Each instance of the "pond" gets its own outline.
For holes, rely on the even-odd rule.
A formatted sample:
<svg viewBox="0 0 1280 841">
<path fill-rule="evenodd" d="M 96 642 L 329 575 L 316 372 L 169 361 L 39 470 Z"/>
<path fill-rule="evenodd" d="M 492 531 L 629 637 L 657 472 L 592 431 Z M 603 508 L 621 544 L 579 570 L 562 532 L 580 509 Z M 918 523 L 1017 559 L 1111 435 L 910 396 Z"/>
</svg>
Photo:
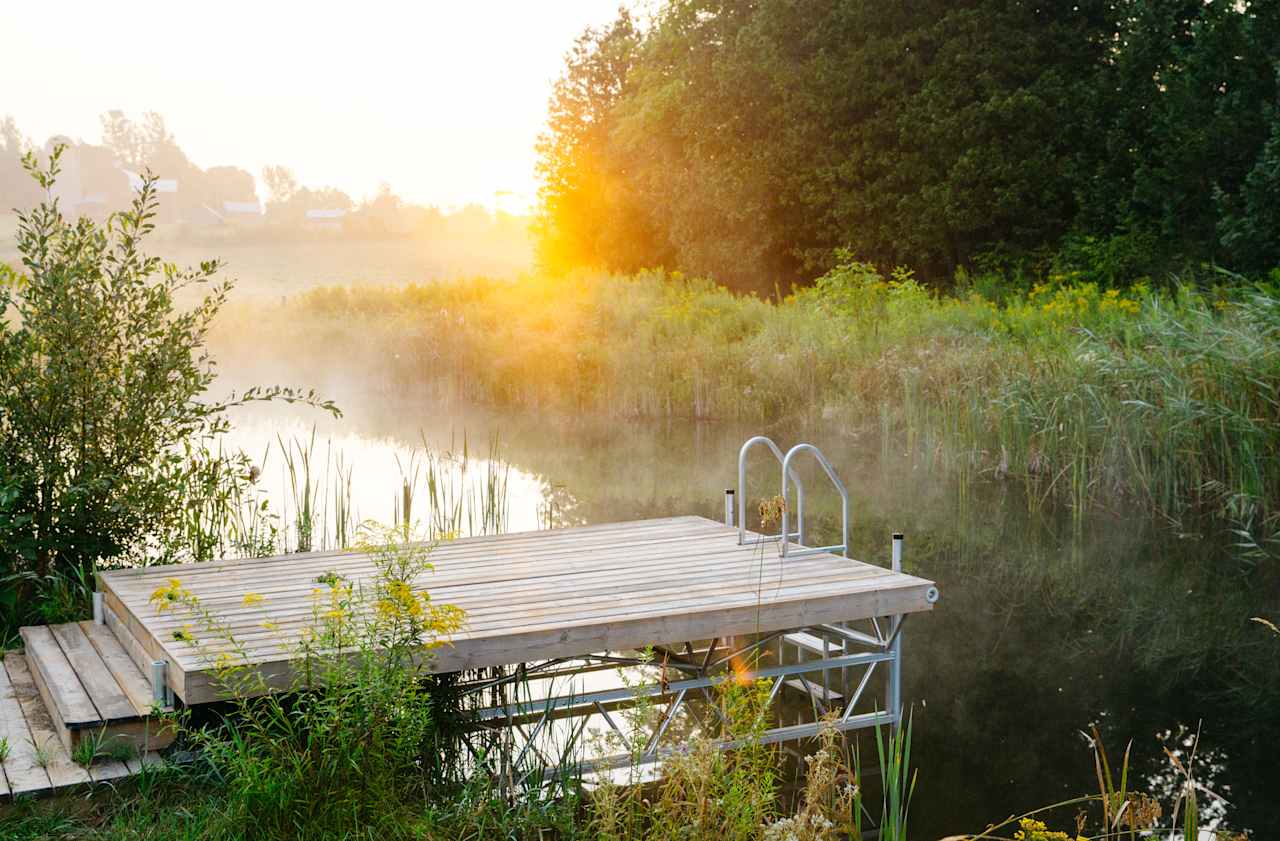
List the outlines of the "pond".
<svg viewBox="0 0 1280 841">
<path fill-rule="evenodd" d="M 899 444 L 820 427 L 759 429 L 732 423 L 571 418 L 458 404 L 436 393 L 351 387 L 336 395 L 346 415 L 337 421 L 305 408 L 260 406 L 238 412 L 230 442 L 256 457 L 271 447 L 260 482 L 278 508 L 289 508 L 290 479 L 280 448 L 306 443 L 315 470 L 325 463 L 348 484 L 353 519 L 395 520 L 403 515 L 403 477 L 447 453 L 467 454 L 472 485 L 439 490 L 473 508 L 485 507 L 485 486 L 505 482 L 503 526 L 510 530 L 689 514 L 722 517 L 724 488 L 735 485 L 737 449 L 747 436 L 764 431 L 785 447 L 804 439 L 821 447 L 839 470 L 852 495 L 852 556 L 887 564 L 892 531 L 906 533 L 905 569 L 937 581 L 943 596 L 933 613 L 911 618 L 904 631 L 904 698 L 913 710 L 919 781 L 911 819 L 921 838 L 978 831 L 994 820 L 1097 789 L 1086 733 L 1096 726 L 1116 763 L 1131 739 L 1134 772 L 1155 793 L 1176 785 L 1165 748 L 1184 758 L 1198 731 L 1198 778 L 1210 792 L 1206 815 L 1225 817 L 1232 827 L 1263 831 L 1280 826 L 1280 768 L 1271 754 L 1280 722 L 1252 687 L 1266 682 L 1256 670 L 1274 669 L 1276 640 L 1255 632 L 1248 618 L 1280 600 L 1251 590 L 1229 545 L 1217 539 L 1180 533 L 1139 513 L 1103 512 L 1077 517 L 1015 480 L 942 472 L 924 446 L 905 453 Z M 839 527 L 836 499 L 816 489 L 810 493 L 812 520 L 828 532 Z M 775 494 L 776 472 L 760 455 L 750 497 Z M 453 524 L 462 532 L 482 532 L 488 519 L 473 512 Z M 510 466 L 495 477 L 491 452 Z M 426 509 L 420 499 L 411 503 L 416 520 Z M 815 474 L 807 487 L 824 488 Z"/>
</svg>

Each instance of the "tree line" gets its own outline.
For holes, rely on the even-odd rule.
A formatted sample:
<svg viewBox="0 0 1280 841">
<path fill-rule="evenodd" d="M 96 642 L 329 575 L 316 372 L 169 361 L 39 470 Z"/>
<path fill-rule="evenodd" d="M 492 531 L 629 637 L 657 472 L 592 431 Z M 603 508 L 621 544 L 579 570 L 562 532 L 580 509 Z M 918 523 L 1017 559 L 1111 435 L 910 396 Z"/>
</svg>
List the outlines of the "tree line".
<svg viewBox="0 0 1280 841">
<path fill-rule="evenodd" d="M 552 270 L 588 265 L 626 271 L 659 266 L 712 276 L 735 288 L 765 291 L 807 281 L 831 268 L 841 248 L 880 265 L 909 265 L 933 283 L 946 283 L 960 267 L 1082 268 L 1112 285 L 1209 263 L 1245 273 L 1280 265 L 1280 7 L 1274 0 L 1079 0 L 1073 4 L 1016 0 L 922 0 L 905 4 L 866 0 L 667 0 L 644 25 L 625 8 L 609 26 L 587 30 L 574 44 L 552 96 L 547 130 L 539 141 L 540 209 L 536 227 L 541 261 Z"/>
<path fill-rule="evenodd" d="M 98 144 L 57 136 L 45 143 L 40 156 L 45 161 L 55 146 L 64 146 L 58 183 L 62 210 L 72 216 L 97 216 L 100 222 L 110 210 L 130 205 L 136 196 L 142 174 L 150 172 L 163 181 L 175 181 L 175 192 L 157 194 L 156 221 L 201 225 L 214 224 L 228 213 L 227 202 L 243 208 L 237 218 L 266 223 L 264 236 L 275 236 L 308 226 L 308 211 L 340 211 L 342 231 L 358 236 L 391 235 L 480 238 L 524 247 L 527 218 L 501 212 L 494 214 L 478 203 L 448 210 L 405 202 L 384 183 L 376 195 L 359 202 L 337 187 L 303 185 L 287 165 L 265 166 L 260 177 L 265 201 L 260 203 L 255 175 L 235 165 L 202 168 L 190 160 L 160 114 L 151 111 L 136 120 L 115 109 L 100 116 L 101 140 Z M 45 195 L 24 169 L 23 156 L 40 148 L 33 140 L 23 135 L 12 115 L 0 119 L 0 212 L 31 210 Z M 328 215 L 320 222 L 336 225 Z"/>
</svg>

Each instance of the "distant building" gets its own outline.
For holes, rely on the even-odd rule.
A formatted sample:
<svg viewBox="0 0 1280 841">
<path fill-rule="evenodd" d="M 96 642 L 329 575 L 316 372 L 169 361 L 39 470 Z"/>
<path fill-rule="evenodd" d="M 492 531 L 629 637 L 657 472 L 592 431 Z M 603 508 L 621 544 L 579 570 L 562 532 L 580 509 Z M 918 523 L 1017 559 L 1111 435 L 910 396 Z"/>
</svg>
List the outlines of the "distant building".
<svg viewBox="0 0 1280 841">
<path fill-rule="evenodd" d="M 57 144 L 65 146 L 60 162 L 60 172 L 52 191 L 64 215 L 69 218 L 85 216 L 99 220 L 105 219 L 112 203 L 124 189 L 124 183 L 109 156 L 102 148 L 75 143 L 65 136 L 55 136 L 49 140 L 43 151 L 49 155 Z"/>
<path fill-rule="evenodd" d="M 305 211 L 305 223 L 308 228 L 315 230 L 343 230 L 343 221 L 347 214 L 346 209 L 314 209 Z"/>
<path fill-rule="evenodd" d="M 257 200 L 249 202 L 227 201 L 222 202 L 221 218 L 228 224 L 243 226 L 256 226 L 262 224 L 265 218 L 262 207 Z"/>
<path fill-rule="evenodd" d="M 176 194 L 178 191 L 178 181 L 175 179 L 158 179 L 154 182 L 153 189 L 158 193 L 165 193 Z M 143 186 L 143 180 L 142 176 L 135 172 L 128 170 L 122 169 L 128 180 L 131 188 L 135 191 L 140 191 Z"/>
</svg>

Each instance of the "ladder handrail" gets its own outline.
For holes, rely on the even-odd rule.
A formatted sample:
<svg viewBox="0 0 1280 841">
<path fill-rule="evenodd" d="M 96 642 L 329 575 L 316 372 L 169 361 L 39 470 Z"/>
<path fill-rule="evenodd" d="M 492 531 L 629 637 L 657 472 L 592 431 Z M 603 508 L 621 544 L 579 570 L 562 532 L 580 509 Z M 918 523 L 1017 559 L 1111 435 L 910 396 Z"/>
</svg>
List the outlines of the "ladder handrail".
<svg viewBox="0 0 1280 841">
<path fill-rule="evenodd" d="M 782 468 L 782 477 L 784 508 L 787 495 L 788 484 L 786 478 L 788 474 L 783 452 L 773 440 L 766 436 L 756 435 L 746 441 L 741 447 L 738 462 L 738 482 L 737 495 L 739 509 L 737 513 L 738 527 L 738 544 L 743 545 L 746 541 L 746 461 L 750 449 L 759 444 L 765 444 L 775 456 Z M 804 487 L 798 476 L 792 470 L 790 475 L 797 488 L 797 536 L 800 543 L 804 542 Z M 790 536 L 787 530 L 788 521 L 784 510 L 780 539 L 784 549 Z"/>
<path fill-rule="evenodd" d="M 800 443 L 792 447 L 783 459 L 782 505 L 782 534 L 787 536 L 789 527 L 788 492 L 788 484 L 785 480 L 785 475 L 792 474 L 792 461 L 799 452 L 811 452 L 839 493 L 842 499 L 842 542 L 839 546 L 823 547 L 824 551 L 830 551 L 838 548 L 844 556 L 848 558 L 849 534 L 849 495 L 847 489 L 824 454 L 814 444 Z M 784 558 L 788 555 L 788 542 L 784 537 L 781 547 L 781 553 Z M 803 538 L 799 542 L 803 548 Z"/>
</svg>

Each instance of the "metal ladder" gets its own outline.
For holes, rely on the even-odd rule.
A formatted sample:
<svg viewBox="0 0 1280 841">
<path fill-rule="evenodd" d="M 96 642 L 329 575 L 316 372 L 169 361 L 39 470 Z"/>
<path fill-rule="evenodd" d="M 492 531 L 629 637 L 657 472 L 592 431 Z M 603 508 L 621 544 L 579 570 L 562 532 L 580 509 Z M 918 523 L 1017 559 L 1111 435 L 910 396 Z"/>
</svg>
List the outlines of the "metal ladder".
<svg viewBox="0 0 1280 841">
<path fill-rule="evenodd" d="M 747 440 L 739 451 L 737 496 L 743 509 L 736 518 L 738 529 L 738 544 L 748 544 L 746 529 L 746 471 L 748 455 L 755 446 L 764 445 L 771 451 L 781 466 L 781 496 L 783 501 L 780 533 L 776 535 L 760 535 L 753 543 L 780 541 L 782 557 L 796 557 L 825 552 L 838 553 L 848 558 L 849 532 L 849 494 L 830 462 L 818 448 L 808 443 L 798 443 L 784 454 L 779 446 L 767 436 L 757 435 Z M 804 487 L 793 466 L 796 456 L 806 452 L 812 454 L 840 495 L 842 502 L 842 540 L 840 544 L 818 547 L 805 546 L 804 503 Z M 796 488 L 796 531 L 791 532 L 790 487 L 793 483 Z M 733 525 L 734 518 L 732 492 L 726 493 L 726 524 Z M 793 552 L 789 545 L 794 540 L 799 549 Z"/>
<path fill-rule="evenodd" d="M 784 454 L 779 446 L 767 436 L 759 435 L 747 439 L 739 451 L 737 497 L 743 510 L 737 511 L 738 545 L 780 542 L 780 553 L 783 558 L 792 558 L 821 553 L 837 553 L 847 558 L 849 550 L 849 493 L 827 457 L 815 446 L 807 443 L 796 444 Z M 804 487 L 794 467 L 795 459 L 802 453 L 811 453 L 840 495 L 842 510 L 842 532 L 840 544 L 817 547 L 805 546 L 806 531 L 804 521 Z M 752 449 L 764 445 L 780 463 L 782 508 L 780 531 L 777 535 L 762 535 L 749 541 L 746 530 L 746 475 L 747 459 Z M 821 629 L 797 630 L 779 636 L 777 655 L 781 664 L 790 658 L 798 663 L 814 657 L 820 660 L 843 654 L 846 649 L 844 635 L 850 633 L 841 622 Z M 831 686 L 831 670 L 823 670 L 821 682 L 812 682 L 802 676 L 784 682 L 787 686 L 808 696 L 822 714 L 843 703 L 846 680 L 845 669 L 840 669 L 840 690 Z M 726 525 L 734 525 L 733 490 L 727 490 L 725 511 Z M 791 532 L 790 487 L 794 483 L 796 490 L 796 530 Z M 794 540 L 797 548 L 793 551 L 790 544 Z"/>
</svg>

